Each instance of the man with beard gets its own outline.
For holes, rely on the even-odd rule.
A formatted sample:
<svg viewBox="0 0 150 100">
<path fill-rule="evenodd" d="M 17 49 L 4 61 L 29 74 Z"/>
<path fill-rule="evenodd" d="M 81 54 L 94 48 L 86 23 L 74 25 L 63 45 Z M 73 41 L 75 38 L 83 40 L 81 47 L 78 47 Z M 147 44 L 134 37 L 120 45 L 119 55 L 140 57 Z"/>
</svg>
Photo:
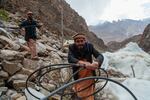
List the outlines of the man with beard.
<svg viewBox="0 0 150 100">
<path fill-rule="evenodd" d="M 76 74 L 75 73 L 74 80 L 87 77 L 91 76 L 95 76 L 95 69 L 97 69 L 102 63 L 104 58 L 102 54 L 101 54 L 94 48 L 92 44 L 87 42 L 85 34 L 81 33 L 79 33 L 73 36 L 74 42 L 74 44 L 69 45 L 68 60 L 69 63 L 74 63 L 84 65 L 85 67 L 84 69 L 80 71 Z M 73 87 L 74 92 L 76 92 L 79 99 L 80 100 L 94 100 L 94 96 L 88 96 L 92 94 L 93 94 L 95 90 L 94 85 L 94 80 L 90 79 L 92 80 L 87 80 L 76 83 Z M 80 69 L 80 68 L 84 68 L 82 66 L 80 67 L 73 66 L 72 68 L 74 73 Z M 95 57 L 97 61 L 95 62 L 92 61 L 92 56 L 94 56 Z"/>
<path fill-rule="evenodd" d="M 29 50 L 31 54 L 31 59 L 38 59 L 37 53 L 36 50 L 36 41 L 37 37 L 36 32 L 36 27 L 39 28 L 42 26 L 37 24 L 37 23 L 33 18 L 33 14 L 30 10 L 27 14 L 27 20 L 24 21 L 19 25 L 21 30 L 21 28 L 24 28 L 25 30 L 25 39 L 27 42 L 27 44 L 29 48 Z"/>
</svg>

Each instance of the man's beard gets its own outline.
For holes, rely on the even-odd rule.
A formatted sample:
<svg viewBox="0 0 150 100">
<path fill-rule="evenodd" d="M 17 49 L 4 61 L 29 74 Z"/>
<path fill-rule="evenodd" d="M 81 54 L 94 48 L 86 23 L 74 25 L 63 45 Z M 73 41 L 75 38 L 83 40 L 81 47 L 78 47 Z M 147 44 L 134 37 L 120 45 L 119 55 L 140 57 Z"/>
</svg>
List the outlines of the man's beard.
<svg viewBox="0 0 150 100">
<path fill-rule="evenodd" d="M 80 50 L 84 48 L 84 45 L 78 45 L 78 49 Z"/>
<path fill-rule="evenodd" d="M 29 16 L 28 15 L 28 20 L 33 20 L 33 17 Z"/>
</svg>

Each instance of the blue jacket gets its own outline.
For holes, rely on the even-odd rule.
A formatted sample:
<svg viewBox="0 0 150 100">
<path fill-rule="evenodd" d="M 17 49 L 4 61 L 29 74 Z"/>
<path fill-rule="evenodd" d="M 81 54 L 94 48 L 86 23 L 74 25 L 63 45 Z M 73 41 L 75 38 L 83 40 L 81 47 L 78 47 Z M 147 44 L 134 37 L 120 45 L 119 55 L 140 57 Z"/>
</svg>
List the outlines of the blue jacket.
<svg viewBox="0 0 150 100">
<path fill-rule="evenodd" d="M 38 27 L 39 29 L 39 27 L 36 21 L 34 20 L 33 19 L 30 23 L 28 20 L 23 21 L 20 25 L 19 24 L 20 28 L 25 28 L 26 35 L 29 36 L 36 35 L 36 27 Z"/>
</svg>

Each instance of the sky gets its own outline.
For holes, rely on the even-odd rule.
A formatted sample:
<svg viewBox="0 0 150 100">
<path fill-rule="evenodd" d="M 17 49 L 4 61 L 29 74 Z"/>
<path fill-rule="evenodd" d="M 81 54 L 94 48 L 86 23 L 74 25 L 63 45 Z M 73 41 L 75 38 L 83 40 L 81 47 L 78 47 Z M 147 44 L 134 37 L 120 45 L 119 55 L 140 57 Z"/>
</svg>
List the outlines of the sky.
<svg viewBox="0 0 150 100">
<path fill-rule="evenodd" d="M 120 19 L 131 19 L 138 20 L 150 17 L 150 0 L 66 0 L 74 10 L 78 12 L 86 21 L 88 25 L 95 25 L 103 21 L 109 21 L 111 22 L 115 20 L 116 21 Z"/>
</svg>

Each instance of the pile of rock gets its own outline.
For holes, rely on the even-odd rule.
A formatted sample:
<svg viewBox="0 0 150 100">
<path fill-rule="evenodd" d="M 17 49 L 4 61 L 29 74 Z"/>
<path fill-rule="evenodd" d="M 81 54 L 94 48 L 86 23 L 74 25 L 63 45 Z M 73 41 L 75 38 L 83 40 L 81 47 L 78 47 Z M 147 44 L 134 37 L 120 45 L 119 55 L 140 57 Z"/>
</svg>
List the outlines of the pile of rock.
<svg viewBox="0 0 150 100">
<path fill-rule="evenodd" d="M 20 34 L 18 29 L 12 29 L 3 27 L 1 28 L 0 29 L 0 95 L 1 100 L 5 100 L 8 98 L 10 98 L 12 100 L 26 100 L 25 95 L 24 97 L 24 92 L 26 81 L 29 75 L 37 69 L 41 67 L 41 66 L 45 66 L 51 64 L 56 64 L 64 62 L 63 60 L 66 59 L 67 55 L 67 54 L 60 51 L 61 46 L 60 41 L 60 39 L 56 36 L 58 35 L 53 34 L 47 30 L 45 31 L 48 33 L 41 33 L 38 29 L 39 36 L 37 37 L 39 37 L 37 41 L 37 51 L 39 56 L 39 60 L 32 60 L 30 59 L 30 55 L 28 51 L 25 51 L 29 48 L 26 45 L 22 35 Z M 14 20 L 20 20 L 18 16 L 16 15 L 11 14 L 11 16 L 14 16 L 10 22 L 8 22 L 0 21 L 1 22 L 0 25 L 1 26 L 17 27 L 17 23 L 14 22 Z M 35 84 L 33 80 L 34 80 L 35 77 L 34 76 L 29 85 L 29 86 L 35 88 Z M 61 69 L 58 73 L 59 77 L 62 73 L 62 72 Z M 46 84 L 46 88 L 47 87 L 50 85 Z"/>
</svg>

